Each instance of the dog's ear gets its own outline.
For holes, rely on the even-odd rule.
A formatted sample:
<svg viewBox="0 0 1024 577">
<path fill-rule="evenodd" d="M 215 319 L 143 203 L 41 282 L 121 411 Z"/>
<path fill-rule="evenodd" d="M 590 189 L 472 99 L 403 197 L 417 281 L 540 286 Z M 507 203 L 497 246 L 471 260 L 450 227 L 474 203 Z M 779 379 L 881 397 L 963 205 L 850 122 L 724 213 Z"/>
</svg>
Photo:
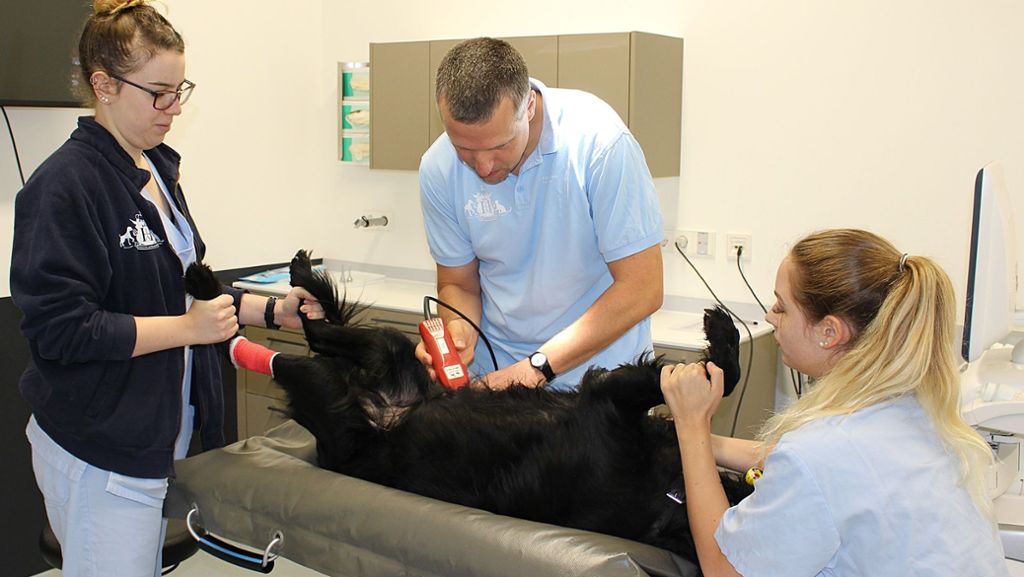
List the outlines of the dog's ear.
<svg viewBox="0 0 1024 577">
<path fill-rule="evenodd" d="M 191 264 L 186 271 L 184 284 L 186 292 L 190 294 L 197 300 L 211 300 L 222 294 L 221 283 L 218 281 L 210 267 L 198 261 Z"/>
<path fill-rule="evenodd" d="M 702 361 L 711 361 L 724 371 L 724 395 L 728 396 L 733 391 L 741 376 L 741 371 L 739 361 L 739 333 L 733 322 L 730 314 L 720 306 L 705 309 L 703 321 L 705 336 L 709 344 L 703 354 Z"/>
</svg>

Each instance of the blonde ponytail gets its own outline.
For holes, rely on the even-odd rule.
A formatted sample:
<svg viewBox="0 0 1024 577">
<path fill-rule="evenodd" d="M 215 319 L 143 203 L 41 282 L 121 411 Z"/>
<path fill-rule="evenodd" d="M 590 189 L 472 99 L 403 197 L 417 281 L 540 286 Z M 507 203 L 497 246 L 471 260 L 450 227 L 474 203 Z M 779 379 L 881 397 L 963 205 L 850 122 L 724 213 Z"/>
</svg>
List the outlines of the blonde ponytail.
<svg viewBox="0 0 1024 577">
<path fill-rule="evenodd" d="M 848 414 L 896 397 L 914 394 L 931 419 L 946 448 L 959 458 L 962 483 L 980 510 L 991 517 L 991 502 L 985 489 L 984 468 L 993 461 L 991 449 L 961 417 L 959 402 L 959 376 L 954 357 L 955 300 L 951 282 L 943 269 L 926 257 L 901 255 L 892 245 L 877 235 L 859 230 L 842 229 L 816 233 L 799 242 L 789 254 L 794 265 L 793 292 L 809 320 L 815 323 L 829 313 L 848 321 L 857 334 L 833 369 L 818 380 L 813 390 L 766 423 L 759 437 L 765 447 L 773 446 L 786 433 L 820 417 Z"/>
</svg>

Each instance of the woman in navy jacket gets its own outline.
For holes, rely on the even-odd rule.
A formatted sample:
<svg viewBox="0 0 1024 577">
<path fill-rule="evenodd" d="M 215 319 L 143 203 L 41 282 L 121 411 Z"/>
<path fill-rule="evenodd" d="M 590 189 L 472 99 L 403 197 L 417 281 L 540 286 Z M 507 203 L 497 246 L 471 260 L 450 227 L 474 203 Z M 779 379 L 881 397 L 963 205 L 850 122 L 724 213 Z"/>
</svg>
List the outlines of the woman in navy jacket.
<svg viewBox="0 0 1024 577">
<path fill-rule="evenodd" d="M 22 330 L 29 342 L 32 358 L 19 386 L 33 413 L 27 431 L 33 453 L 33 464 L 51 526 L 61 544 L 66 575 L 160 575 L 162 503 L 175 458 L 185 457 L 194 425 L 199 427 L 204 449 L 223 445 L 223 401 L 219 362 L 212 345 L 233 336 L 240 324 L 300 326 L 297 311 L 302 298 L 312 298 L 299 288 L 279 302 L 225 287 L 225 294 L 211 301 L 192 301 L 183 290 L 183 270 L 204 256 L 205 248 L 179 186 L 179 155 L 162 141 L 195 86 L 185 78 L 184 44 L 177 30 L 143 0 L 97 0 L 80 39 L 79 54 L 87 101 L 96 107 L 96 117 L 82 117 L 69 140 L 41 165 L 16 198 L 11 294 L 23 314 Z M 312 317 L 323 314 L 316 302 L 302 306 Z"/>
</svg>

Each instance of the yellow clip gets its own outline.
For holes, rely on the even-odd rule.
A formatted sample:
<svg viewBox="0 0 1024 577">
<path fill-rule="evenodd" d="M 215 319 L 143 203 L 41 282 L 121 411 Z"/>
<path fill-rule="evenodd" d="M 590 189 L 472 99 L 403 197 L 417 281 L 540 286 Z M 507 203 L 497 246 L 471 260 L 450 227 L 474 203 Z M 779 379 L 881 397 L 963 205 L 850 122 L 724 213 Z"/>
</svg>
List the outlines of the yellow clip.
<svg viewBox="0 0 1024 577">
<path fill-rule="evenodd" d="M 763 476 L 763 472 L 760 468 L 752 467 L 746 472 L 745 477 L 745 482 L 749 485 L 754 486 L 755 481 Z"/>
</svg>

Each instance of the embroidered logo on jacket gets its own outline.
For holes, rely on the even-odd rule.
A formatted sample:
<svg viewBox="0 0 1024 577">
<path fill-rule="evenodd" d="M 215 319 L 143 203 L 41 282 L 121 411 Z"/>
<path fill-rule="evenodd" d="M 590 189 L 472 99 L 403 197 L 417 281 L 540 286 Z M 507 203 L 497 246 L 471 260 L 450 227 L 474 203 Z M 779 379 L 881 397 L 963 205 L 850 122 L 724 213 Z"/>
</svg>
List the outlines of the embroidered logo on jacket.
<svg viewBox="0 0 1024 577">
<path fill-rule="evenodd" d="M 474 194 L 473 198 L 468 200 L 463 208 L 468 218 L 475 218 L 481 221 L 488 221 L 493 220 L 498 216 L 510 212 L 509 208 L 504 206 L 498 201 L 494 200 L 489 192 L 482 191 L 478 193 Z"/>
<path fill-rule="evenodd" d="M 151 231 L 141 214 L 137 213 L 131 221 L 132 225 L 127 227 L 125 232 L 119 236 L 119 246 L 123 249 L 134 249 L 144 251 L 155 249 L 162 245 L 164 241 Z"/>
</svg>

